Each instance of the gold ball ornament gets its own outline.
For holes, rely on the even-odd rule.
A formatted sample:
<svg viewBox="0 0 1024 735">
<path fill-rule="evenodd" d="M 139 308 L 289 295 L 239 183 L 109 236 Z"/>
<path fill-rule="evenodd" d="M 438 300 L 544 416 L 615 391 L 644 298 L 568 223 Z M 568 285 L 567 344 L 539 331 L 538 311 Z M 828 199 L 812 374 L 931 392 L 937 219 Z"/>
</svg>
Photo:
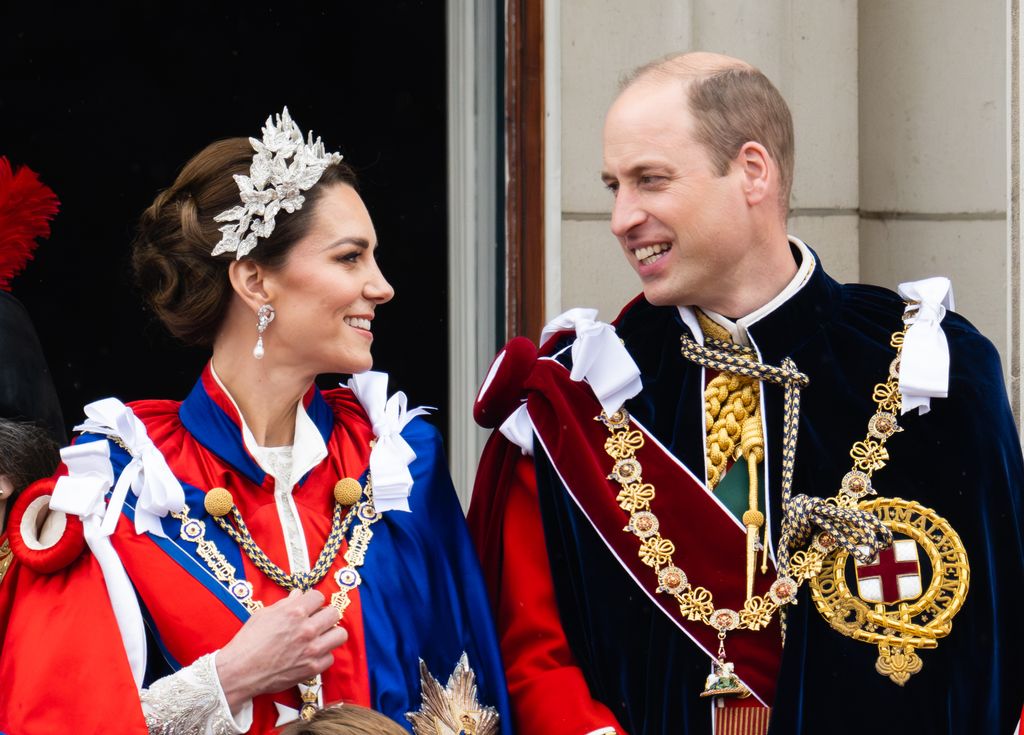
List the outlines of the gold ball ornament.
<svg viewBox="0 0 1024 735">
<path fill-rule="evenodd" d="M 347 477 L 338 481 L 334 488 L 334 496 L 337 502 L 344 506 L 350 506 L 358 502 L 362 495 L 363 488 L 358 481 L 351 477 Z"/>
<path fill-rule="evenodd" d="M 748 510 L 743 513 L 742 520 L 744 526 L 750 526 L 761 527 L 764 522 L 764 516 L 760 511 L 752 510 Z"/>
<path fill-rule="evenodd" d="M 218 517 L 222 517 L 230 513 L 234 505 L 231 493 L 226 489 L 222 487 L 216 487 L 209 490 L 206 494 L 204 501 L 204 506 L 206 510 L 211 516 Z"/>
</svg>

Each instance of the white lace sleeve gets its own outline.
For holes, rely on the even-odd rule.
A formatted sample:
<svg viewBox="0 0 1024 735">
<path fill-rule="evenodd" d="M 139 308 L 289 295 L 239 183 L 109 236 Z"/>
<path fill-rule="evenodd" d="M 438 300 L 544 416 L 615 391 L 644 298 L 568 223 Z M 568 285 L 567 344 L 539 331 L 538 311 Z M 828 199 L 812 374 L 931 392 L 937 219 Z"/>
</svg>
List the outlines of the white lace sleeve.
<svg viewBox="0 0 1024 735">
<path fill-rule="evenodd" d="M 149 735 L 240 735 L 249 731 L 252 723 L 252 701 L 248 701 L 237 716 L 232 716 L 216 671 L 215 652 L 201 657 L 190 665 L 153 683 L 150 687 L 139 692 Z"/>
</svg>

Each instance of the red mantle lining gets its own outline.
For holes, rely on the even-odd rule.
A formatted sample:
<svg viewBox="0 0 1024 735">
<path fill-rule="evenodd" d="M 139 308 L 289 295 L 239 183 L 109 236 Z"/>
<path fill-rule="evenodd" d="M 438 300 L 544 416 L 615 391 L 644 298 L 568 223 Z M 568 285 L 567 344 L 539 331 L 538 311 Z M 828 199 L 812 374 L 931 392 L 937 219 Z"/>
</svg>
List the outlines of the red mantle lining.
<svg viewBox="0 0 1024 735">
<path fill-rule="evenodd" d="M 614 462 L 603 450 L 608 428 L 594 418 L 602 409 L 587 384 L 571 380 L 568 371 L 554 359 L 540 359 L 527 382 L 529 414 L 540 442 L 572 498 L 625 570 L 652 601 L 712 659 L 718 647 L 717 630 L 698 622 L 691 622 L 683 617 L 673 596 L 657 593 L 657 574 L 638 557 L 639 539 L 622 531 L 629 518 L 615 500 L 620 488 L 617 482 L 606 478 Z M 722 505 L 646 431 L 634 424 L 645 435 L 645 445 L 636 455 L 643 467 L 643 480 L 654 485 L 658 493 L 651 508 L 659 518 L 661 534 L 676 543 L 675 563 L 686 571 L 691 584 L 708 588 L 715 596 L 714 605 L 741 610 L 745 595 L 745 533 Z M 727 658 L 737 664 L 737 674 L 761 702 L 770 707 L 774 697 L 781 652 L 777 615 L 768 627 L 757 632 L 733 630 L 727 638 Z M 755 580 L 755 594 L 766 594 L 772 580 L 760 574 Z"/>
</svg>

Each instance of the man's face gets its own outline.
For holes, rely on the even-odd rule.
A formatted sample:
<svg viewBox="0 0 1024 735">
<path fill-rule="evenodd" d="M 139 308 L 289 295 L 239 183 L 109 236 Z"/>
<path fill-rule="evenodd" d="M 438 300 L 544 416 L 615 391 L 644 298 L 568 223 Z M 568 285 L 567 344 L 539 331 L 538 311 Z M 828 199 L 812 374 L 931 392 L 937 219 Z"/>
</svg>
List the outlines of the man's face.
<svg viewBox="0 0 1024 735">
<path fill-rule="evenodd" d="M 693 138 L 693 120 L 687 107 L 686 91 L 678 81 L 660 82 L 635 83 L 616 100 L 607 116 L 604 131 L 604 169 L 602 177 L 615 196 L 611 226 L 629 262 L 640 277 L 647 300 L 656 305 L 706 305 L 714 303 L 716 289 L 730 288 L 748 248 L 747 235 L 748 216 L 741 167 L 734 162 L 724 177 L 717 173 L 704 147 Z"/>
</svg>

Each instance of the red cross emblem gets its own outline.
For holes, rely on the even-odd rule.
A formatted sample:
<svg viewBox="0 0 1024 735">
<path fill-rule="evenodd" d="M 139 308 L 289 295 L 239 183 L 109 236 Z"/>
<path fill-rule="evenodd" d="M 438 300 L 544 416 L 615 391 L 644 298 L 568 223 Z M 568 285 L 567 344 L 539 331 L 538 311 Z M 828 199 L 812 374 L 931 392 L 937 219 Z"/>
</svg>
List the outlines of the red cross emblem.
<svg viewBox="0 0 1024 735">
<path fill-rule="evenodd" d="M 865 565 L 855 561 L 856 569 L 858 592 L 861 599 L 868 602 L 889 604 L 916 599 L 922 594 L 922 585 L 921 572 L 916 542 L 911 539 L 895 540 L 892 546 L 879 552 L 875 559 Z"/>
</svg>

